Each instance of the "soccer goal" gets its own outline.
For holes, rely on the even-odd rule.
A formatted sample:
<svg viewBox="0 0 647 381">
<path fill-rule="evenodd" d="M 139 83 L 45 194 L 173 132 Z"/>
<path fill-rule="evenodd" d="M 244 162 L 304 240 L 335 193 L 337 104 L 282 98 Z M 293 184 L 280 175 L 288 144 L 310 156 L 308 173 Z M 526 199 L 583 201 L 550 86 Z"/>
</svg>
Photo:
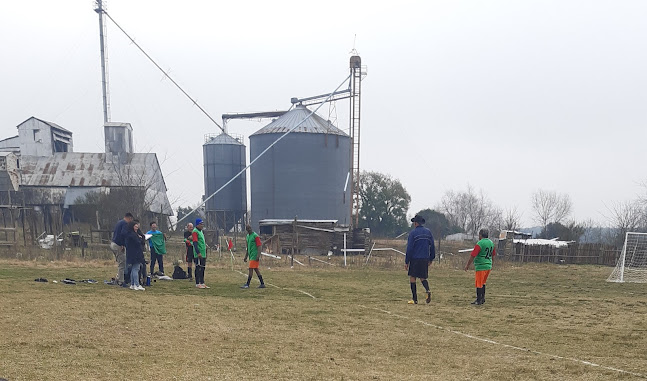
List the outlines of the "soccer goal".
<svg viewBox="0 0 647 381">
<path fill-rule="evenodd" d="M 622 252 L 613 271 L 607 280 L 609 282 L 624 282 L 647 283 L 647 233 L 627 232 Z"/>
</svg>

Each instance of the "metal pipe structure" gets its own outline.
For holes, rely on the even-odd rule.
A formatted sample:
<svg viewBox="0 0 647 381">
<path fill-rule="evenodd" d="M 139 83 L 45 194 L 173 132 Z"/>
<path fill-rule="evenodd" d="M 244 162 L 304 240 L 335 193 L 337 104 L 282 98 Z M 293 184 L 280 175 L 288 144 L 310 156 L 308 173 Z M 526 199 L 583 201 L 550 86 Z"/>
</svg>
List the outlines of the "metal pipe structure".
<svg viewBox="0 0 647 381">
<path fill-rule="evenodd" d="M 97 12 L 99 16 L 100 38 L 101 63 L 102 77 L 103 106 L 104 123 L 110 122 L 109 100 L 108 89 L 107 62 L 107 54 L 104 40 L 107 33 L 104 22 L 104 15 L 103 0 L 96 0 L 96 5 L 95 12 Z"/>
<path fill-rule="evenodd" d="M 355 55 L 350 58 L 350 73 L 351 77 L 350 96 L 350 134 L 352 142 L 351 147 L 351 201 L 350 205 L 351 211 L 351 219 L 354 223 L 354 227 L 357 227 L 359 222 L 360 194 L 360 127 L 361 105 L 361 91 L 362 69 L 360 56 Z"/>
</svg>

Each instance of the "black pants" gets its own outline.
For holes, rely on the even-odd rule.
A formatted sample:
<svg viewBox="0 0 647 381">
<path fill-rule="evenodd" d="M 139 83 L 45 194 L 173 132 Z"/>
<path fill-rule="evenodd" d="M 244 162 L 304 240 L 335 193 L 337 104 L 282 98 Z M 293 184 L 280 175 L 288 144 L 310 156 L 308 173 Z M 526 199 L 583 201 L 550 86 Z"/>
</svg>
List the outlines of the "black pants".
<svg viewBox="0 0 647 381">
<path fill-rule="evenodd" d="M 204 274 L 205 272 L 206 258 L 203 257 L 201 258 L 194 257 L 195 269 L 195 273 L 194 271 L 195 280 L 196 284 L 204 284 Z"/>
<path fill-rule="evenodd" d="M 157 254 L 154 248 L 155 247 L 150 247 L 151 258 L 150 265 L 150 273 L 153 274 L 154 270 L 155 262 L 157 261 L 158 263 L 159 271 L 164 274 L 163 255 Z"/>
</svg>

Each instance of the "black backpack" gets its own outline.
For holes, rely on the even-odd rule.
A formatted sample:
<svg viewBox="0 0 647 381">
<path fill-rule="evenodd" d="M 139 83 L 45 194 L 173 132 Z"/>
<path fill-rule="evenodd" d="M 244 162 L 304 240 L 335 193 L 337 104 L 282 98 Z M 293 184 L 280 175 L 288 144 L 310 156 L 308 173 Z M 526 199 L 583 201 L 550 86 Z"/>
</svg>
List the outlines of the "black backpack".
<svg viewBox="0 0 647 381">
<path fill-rule="evenodd" d="M 176 265 L 175 264 L 174 271 L 172 277 L 174 279 L 187 279 L 187 274 L 180 266 Z"/>
</svg>

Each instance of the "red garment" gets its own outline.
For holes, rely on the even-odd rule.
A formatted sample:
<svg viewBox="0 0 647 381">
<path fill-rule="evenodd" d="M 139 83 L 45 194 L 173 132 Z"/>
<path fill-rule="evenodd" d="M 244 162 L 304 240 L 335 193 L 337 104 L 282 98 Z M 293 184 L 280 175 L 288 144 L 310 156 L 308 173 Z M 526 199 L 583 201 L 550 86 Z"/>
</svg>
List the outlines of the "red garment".
<svg viewBox="0 0 647 381">
<path fill-rule="evenodd" d="M 231 239 L 229 239 L 228 242 L 228 250 L 232 250 L 233 246 L 233 243 Z"/>
</svg>

